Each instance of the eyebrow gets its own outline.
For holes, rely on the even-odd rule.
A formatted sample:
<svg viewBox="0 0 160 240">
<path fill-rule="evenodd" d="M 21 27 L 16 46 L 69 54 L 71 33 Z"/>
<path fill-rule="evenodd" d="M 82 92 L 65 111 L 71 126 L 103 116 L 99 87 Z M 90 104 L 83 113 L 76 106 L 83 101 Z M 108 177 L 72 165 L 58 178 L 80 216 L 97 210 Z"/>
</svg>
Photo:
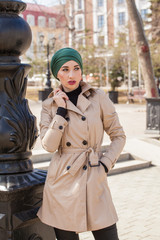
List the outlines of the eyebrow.
<svg viewBox="0 0 160 240">
<path fill-rule="evenodd" d="M 62 66 L 62 68 L 70 68 L 67 66 Z M 73 67 L 75 67 L 80 66 L 78 64 Z"/>
</svg>

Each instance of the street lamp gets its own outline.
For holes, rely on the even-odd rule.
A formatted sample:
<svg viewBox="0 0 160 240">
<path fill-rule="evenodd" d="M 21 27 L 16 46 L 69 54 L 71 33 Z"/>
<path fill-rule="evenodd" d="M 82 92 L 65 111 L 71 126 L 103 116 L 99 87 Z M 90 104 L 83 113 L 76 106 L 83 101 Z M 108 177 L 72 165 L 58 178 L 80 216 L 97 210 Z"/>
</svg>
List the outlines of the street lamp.
<svg viewBox="0 0 160 240">
<path fill-rule="evenodd" d="M 53 50 L 55 46 L 56 38 L 54 37 L 50 39 L 47 44 L 47 69 L 46 73 L 47 81 L 46 81 L 44 90 L 40 90 L 39 93 L 39 100 L 40 100 L 44 101 L 52 91 L 54 89 L 51 86 L 51 76 L 49 59 L 50 53 L 50 47 Z M 40 35 L 39 38 L 41 46 L 42 46 L 44 38 L 44 35 Z"/>
<path fill-rule="evenodd" d="M 47 80 L 45 84 L 46 88 L 51 88 L 51 77 L 50 66 L 49 62 L 50 48 L 49 42 L 51 42 L 51 47 L 53 50 L 55 45 L 56 39 L 54 36 L 52 39 L 50 39 L 47 45 L 47 73 L 46 71 Z"/>
</svg>

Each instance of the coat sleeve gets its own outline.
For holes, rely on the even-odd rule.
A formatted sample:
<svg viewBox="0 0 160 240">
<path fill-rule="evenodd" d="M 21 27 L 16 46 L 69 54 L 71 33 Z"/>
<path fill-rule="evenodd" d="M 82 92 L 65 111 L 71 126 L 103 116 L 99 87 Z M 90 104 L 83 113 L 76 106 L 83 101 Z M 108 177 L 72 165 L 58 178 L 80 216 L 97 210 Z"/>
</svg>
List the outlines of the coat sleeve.
<svg viewBox="0 0 160 240">
<path fill-rule="evenodd" d="M 109 146 L 107 146 L 106 151 L 100 160 L 103 164 L 107 167 L 108 171 L 113 167 L 117 160 L 125 144 L 126 138 L 125 134 L 121 125 L 120 124 L 118 116 L 115 110 L 115 108 L 112 102 L 109 98 L 108 95 L 101 91 L 100 98 L 102 119 L 103 123 L 104 131 L 109 135 L 111 142 Z"/>
<path fill-rule="evenodd" d="M 62 116 L 56 114 L 56 111 L 54 116 L 52 116 L 52 105 L 49 101 L 48 99 L 42 103 L 42 107 L 40 125 L 40 136 L 43 148 L 47 151 L 50 152 L 55 152 L 58 148 L 60 144 L 61 140 L 64 130 L 68 123 Z"/>
</svg>

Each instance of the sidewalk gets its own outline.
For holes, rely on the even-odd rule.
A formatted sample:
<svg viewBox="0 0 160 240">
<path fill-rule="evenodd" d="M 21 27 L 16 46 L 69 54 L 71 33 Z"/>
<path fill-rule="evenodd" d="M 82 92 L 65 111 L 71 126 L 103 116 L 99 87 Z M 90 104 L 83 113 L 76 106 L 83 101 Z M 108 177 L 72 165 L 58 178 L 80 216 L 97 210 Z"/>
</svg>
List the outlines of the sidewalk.
<svg viewBox="0 0 160 240">
<path fill-rule="evenodd" d="M 159 226 L 160 222 L 160 181 L 160 143 L 154 142 L 157 140 L 152 140 L 151 135 L 145 134 L 146 122 L 146 105 L 128 104 L 117 104 L 115 106 L 119 116 L 120 121 L 125 131 L 127 138 L 127 142 L 124 150 L 131 152 L 133 154 L 137 154 L 146 160 L 150 159 L 154 165 L 153 167 L 131 172 L 109 176 L 108 179 L 114 203 L 119 217 L 119 221 L 117 224 L 120 240 L 160 240 L 160 230 Z M 29 101 L 30 109 L 37 118 L 37 122 L 39 123 L 41 107 L 41 102 L 35 102 Z M 92 240 L 94 239 L 91 232 L 80 233 L 80 240 Z M 39 138 L 32 152 L 42 150 Z M 108 136 L 105 133 L 103 142 L 108 144 L 109 140 Z"/>
</svg>

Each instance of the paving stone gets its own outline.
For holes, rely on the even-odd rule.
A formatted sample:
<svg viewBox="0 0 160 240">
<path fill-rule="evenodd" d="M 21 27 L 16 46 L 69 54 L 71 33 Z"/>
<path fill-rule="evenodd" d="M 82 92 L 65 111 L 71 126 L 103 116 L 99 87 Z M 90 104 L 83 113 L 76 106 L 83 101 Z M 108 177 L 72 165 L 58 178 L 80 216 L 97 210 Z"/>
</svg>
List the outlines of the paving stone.
<svg viewBox="0 0 160 240">
<path fill-rule="evenodd" d="M 91 232 L 83 232 L 85 233 L 81 233 L 79 234 L 80 240 L 94 240 L 94 238 Z"/>
</svg>

